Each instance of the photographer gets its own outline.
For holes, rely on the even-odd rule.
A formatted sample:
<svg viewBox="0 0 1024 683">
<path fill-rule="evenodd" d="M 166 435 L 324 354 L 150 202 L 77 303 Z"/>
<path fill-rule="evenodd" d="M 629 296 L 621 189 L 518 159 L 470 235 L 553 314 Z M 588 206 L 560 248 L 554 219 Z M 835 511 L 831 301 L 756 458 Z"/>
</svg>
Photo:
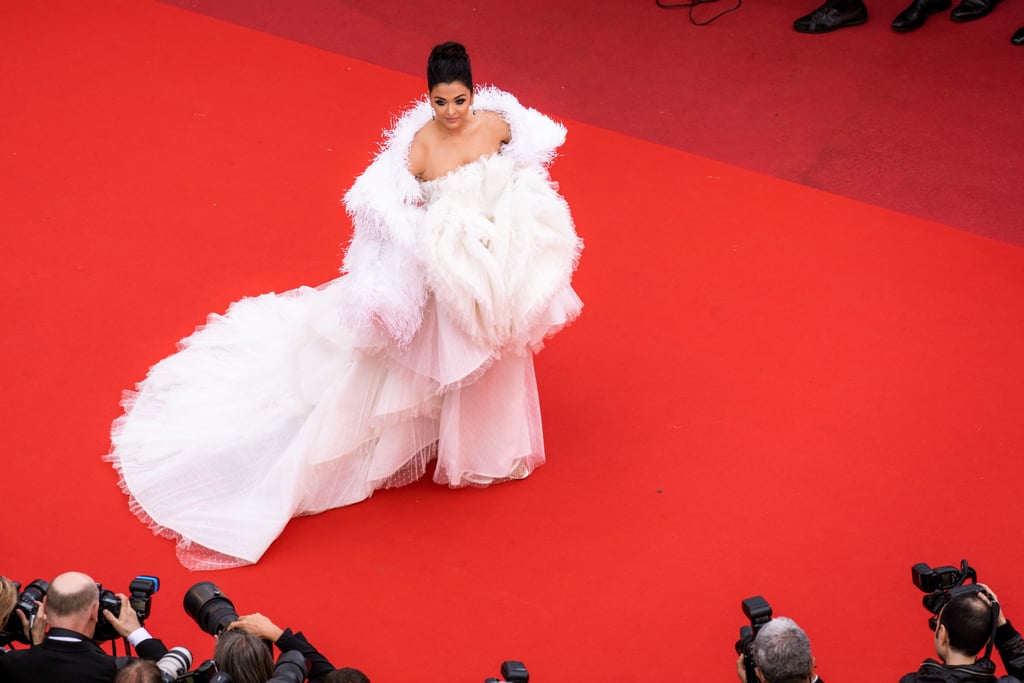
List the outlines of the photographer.
<svg viewBox="0 0 1024 683">
<path fill-rule="evenodd" d="M 987 657 L 977 658 L 978 654 L 987 647 L 993 635 L 993 620 L 995 616 L 994 646 L 998 651 L 1009 676 L 999 679 L 1008 683 L 1019 682 L 1024 674 L 1024 640 L 1006 618 L 1002 608 L 997 609 L 998 599 L 985 584 L 976 584 L 982 591 L 953 595 L 938 613 L 934 636 L 935 651 L 940 660 L 928 659 L 924 661 L 918 671 L 901 677 L 900 683 L 961 683 L 994 681 L 995 664 Z"/>
<path fill-rule="evenodd" d="M 2 643 L 8 643 L 19 636 L 11 637 L 14 632 L 11 628 L 10 620 L 19 599 L 19 592 L 15 583 L 6 577 L 0 576 L 0 629 L 7 625 Z M 22 625 L 22 631 L 26 642 L 35 645 L 41 643 L 45 635 L 47 624 L 44 612 L 40 609 L 37 613 L 35 619 L 30 622 L 23 610 L 17 609 L 17 615 Z M 6 648 L 0 648 L 0 654 L 6 652 Z M 36 603 L 40 608 L 42 603 Z"/>
<path fill-rule="evenodd" d="M 274 674 L 274 662 L 271 651 L 265 642 L 258 637 L 242 630 L 227 630 L 217 637 L 213 658 L 216 663 L 216 669 L 229 675 L 233 683 L 266 683 Z"/>
<path fill-rule="evenodd" d="M 162 673 L 153 661 L 137 659 L 129 662 L 126 665 L 119 669 L 114 679 L 113 683 L 163 683 Z"/>
<path fill-rule="evenodd" d="M 794 621 L 785 617 L 777 617 L 760 627 L 754 640 L 754 657 L 756 664 L 755 672 L 760 683 L 811 683 L 820 680 L 814 673 L 815 662 L 807 635 Z M 753 681 L 747 681 L 746 666 L 742 653 L 737 660 L 737 673 L 742 683 L 758 683 Z"/>
<path fill-rule="evenodd" d="M 351 669 L 338 670 L 306 640 L 302 633 L 281 628 L 260 613 L 239 616 L 230 599 L 213 582 L 203 581 L 192 586 L 186 593 L 183 601 L 185 610 L 203 631 L 217 638 L 213 662 L 220 671 L 230 675 L 234 683 L 300 683 L 307 678 L 312 683 L 326 683 L 329 678 L 360 683 L 368 683 L 359 671 Z M 281 652 L 276 664 L 272 662 L 272 644 L 276 644 Z"/>
<path fill-rule="evenodd" d="M 0 658 L 0 679 L 8 683 L 34 683 L 41 680 L 50 683 L 112 683 L 120 660 L 106 653 L 92 640 L 99 620 L 99 590 L 96 583 L 84 573 L 70 572 L 56 577 L 51 583 L 39 611 L 48 620 L 49 630 L 41 644 L 30 649 L 12 651 Z M 117 633 L 128 640 L 142 658 L 156 660 L 168 652 L 159 640 L 155 639 L 144 629 L 125 595 L 118 595 L 122 605 L 117 616 L 105 609 L 103 615 Z"/>
<path fill-rule="evenodd" d="M 228 634 L 234 631 L 243 631 L 265 641 L 274 643 L 281 652 L 296 651 L 300 652 L 309 664 L 308 679 L 311 683 L 319 683 L 325 680 L 335 669 L 331 662 L 312 646 L 301 632 L 294 632 L 290 629 L 282 629 L 265 616 L 259 613 L 242 616 L 229 626 Z M 218 665 L 222 666 L 221 659 L 215 654 Z M 218 651 L 221 643 L 218 642 Z"/>
</svg>

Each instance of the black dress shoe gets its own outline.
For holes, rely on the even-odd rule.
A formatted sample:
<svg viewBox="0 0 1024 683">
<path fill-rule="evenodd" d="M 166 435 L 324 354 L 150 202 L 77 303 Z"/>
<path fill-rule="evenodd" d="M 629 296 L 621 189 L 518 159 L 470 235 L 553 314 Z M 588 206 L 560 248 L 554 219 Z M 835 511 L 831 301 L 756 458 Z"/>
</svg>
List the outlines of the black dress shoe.
<svg viewBox="0 0 1024 683">
<path fill-rule="evenodd" d="M 951 0 L 914 0 L 909 6 L 896 16 L 892 23 L 893 30 L 900 32 L 906 32 L 922 27 L 929 15 L 949 9 L 951 5 Z"/>
<path fill-rule="evenodd" d="M 1011 42 L 1015 45 L 1024 45 L 1024 26 L 1015 32 L 1011 38 Z"/>
<path fill-rule="evenodd" d="M 999 0 L 962 0 L 958 6 L 951 13 L 951 18 L 953 21 L 964 22 L 982 18 L 990 13 Z"/>
<path fill-rule="evenodd" d="M 864 24 L 867 20 L 867 9 L 862 3 L 851 9 L 840 9 L 833 7 L 826 3 L 809 14 L 799 18 L 794 23 L 794 28 L 797 32 L 816 34 L 829 32 L 837 29 Z"/>
</svg>

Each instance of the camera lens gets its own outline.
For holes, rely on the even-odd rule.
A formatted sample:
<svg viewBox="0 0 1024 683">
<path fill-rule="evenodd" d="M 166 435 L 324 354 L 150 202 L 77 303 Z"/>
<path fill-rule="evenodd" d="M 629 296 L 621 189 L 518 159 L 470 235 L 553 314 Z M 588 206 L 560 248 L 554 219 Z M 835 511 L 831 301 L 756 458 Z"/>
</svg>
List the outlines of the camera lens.
<svg viewBox="0 0 1024 683">
<path fill-rule="evenodd" d="M 174 647 L 156 662 L 157 666 L 162 673 L 172 678 L 176 678 L 187 672 L 191 666 L 192 660 L 192 654 L 187 648 L 179 646 Z"/>
<path fill-rule="evenodd" d="M 203 631 L 213 635 L 219 635 L 232 623 L 238 620 L 238 615 L 231 601 L 225 597 L 218 587 L 211 582 L 200 582 L 191 587 L 185 594 L 183 602 L 185 611 L 197 624 Z"/>
<path fill-rule="evenodd" d="M 41 602 L 48 589 L 49 585 L 45 580 L 40 579 L 36 579 L 28 585 L 19 598 L 17 606 L 27 609 L 35 610 L 37 601 Z"/>
</svg>

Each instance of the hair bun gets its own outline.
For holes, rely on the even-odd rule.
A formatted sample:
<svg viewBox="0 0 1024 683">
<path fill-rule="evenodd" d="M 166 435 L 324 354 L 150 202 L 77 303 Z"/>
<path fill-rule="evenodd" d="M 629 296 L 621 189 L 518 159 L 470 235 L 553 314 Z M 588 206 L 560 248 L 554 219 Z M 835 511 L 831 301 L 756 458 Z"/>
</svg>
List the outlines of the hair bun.
<svg viewBox="0 0 1024 683">
<path fill-rule="evenodd" d="M 451 59 L 464 60 L 468 61 L 468 54 L 465 48 L 461 43 L 450 41 L 439 45 L 434 48 L 436 56 Z"/>
<path fill-rule="evenodd" d="M 473 86 L 470 61 L 466 48 L 459 42 L 449 41 L 435 46 L 432 50 L 428 60 L 427 69 L 428 91 L 439 83 L 461 82 L 472 90 Z"/>
</svg>

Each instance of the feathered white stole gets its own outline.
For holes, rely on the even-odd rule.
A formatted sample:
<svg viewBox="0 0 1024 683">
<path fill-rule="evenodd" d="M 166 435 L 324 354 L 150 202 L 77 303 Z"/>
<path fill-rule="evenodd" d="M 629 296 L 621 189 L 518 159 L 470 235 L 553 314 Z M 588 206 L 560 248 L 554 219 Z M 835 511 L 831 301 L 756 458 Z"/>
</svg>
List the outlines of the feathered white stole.
<svg viewBox="0 0 1024 683">
<path fill-rule="evenodd" d="M 340 312 L 350 329 L 383 333 L 393 343 L 403 346 L 411 340 L 420 326 L 428 289 L 427 275 L 418 246 L 418 235 L 426 216 L 421 185 L 408 169 L 408 154 L 414 135 L 431 119 L 430 101 L 423 99 L 404 112 L 384 137 L 377 157 L 346 193 L 344 201 L 355 228 L 341 269 L 346 276 L 346 308 Z M 474 108 L 499 112 L 511 126 L 511 142 L 502 149 L 502 157 L 511 157 L 516 168 L 533 168 L 546 178 L 546 167 L 565 138 L 565 128 L 534 109 L 523 107 L 513 95 L 493 87 L 483 87 L 475 93 Z M 574 263 L 568 265 L 570 275 Z"/>
</svg>

